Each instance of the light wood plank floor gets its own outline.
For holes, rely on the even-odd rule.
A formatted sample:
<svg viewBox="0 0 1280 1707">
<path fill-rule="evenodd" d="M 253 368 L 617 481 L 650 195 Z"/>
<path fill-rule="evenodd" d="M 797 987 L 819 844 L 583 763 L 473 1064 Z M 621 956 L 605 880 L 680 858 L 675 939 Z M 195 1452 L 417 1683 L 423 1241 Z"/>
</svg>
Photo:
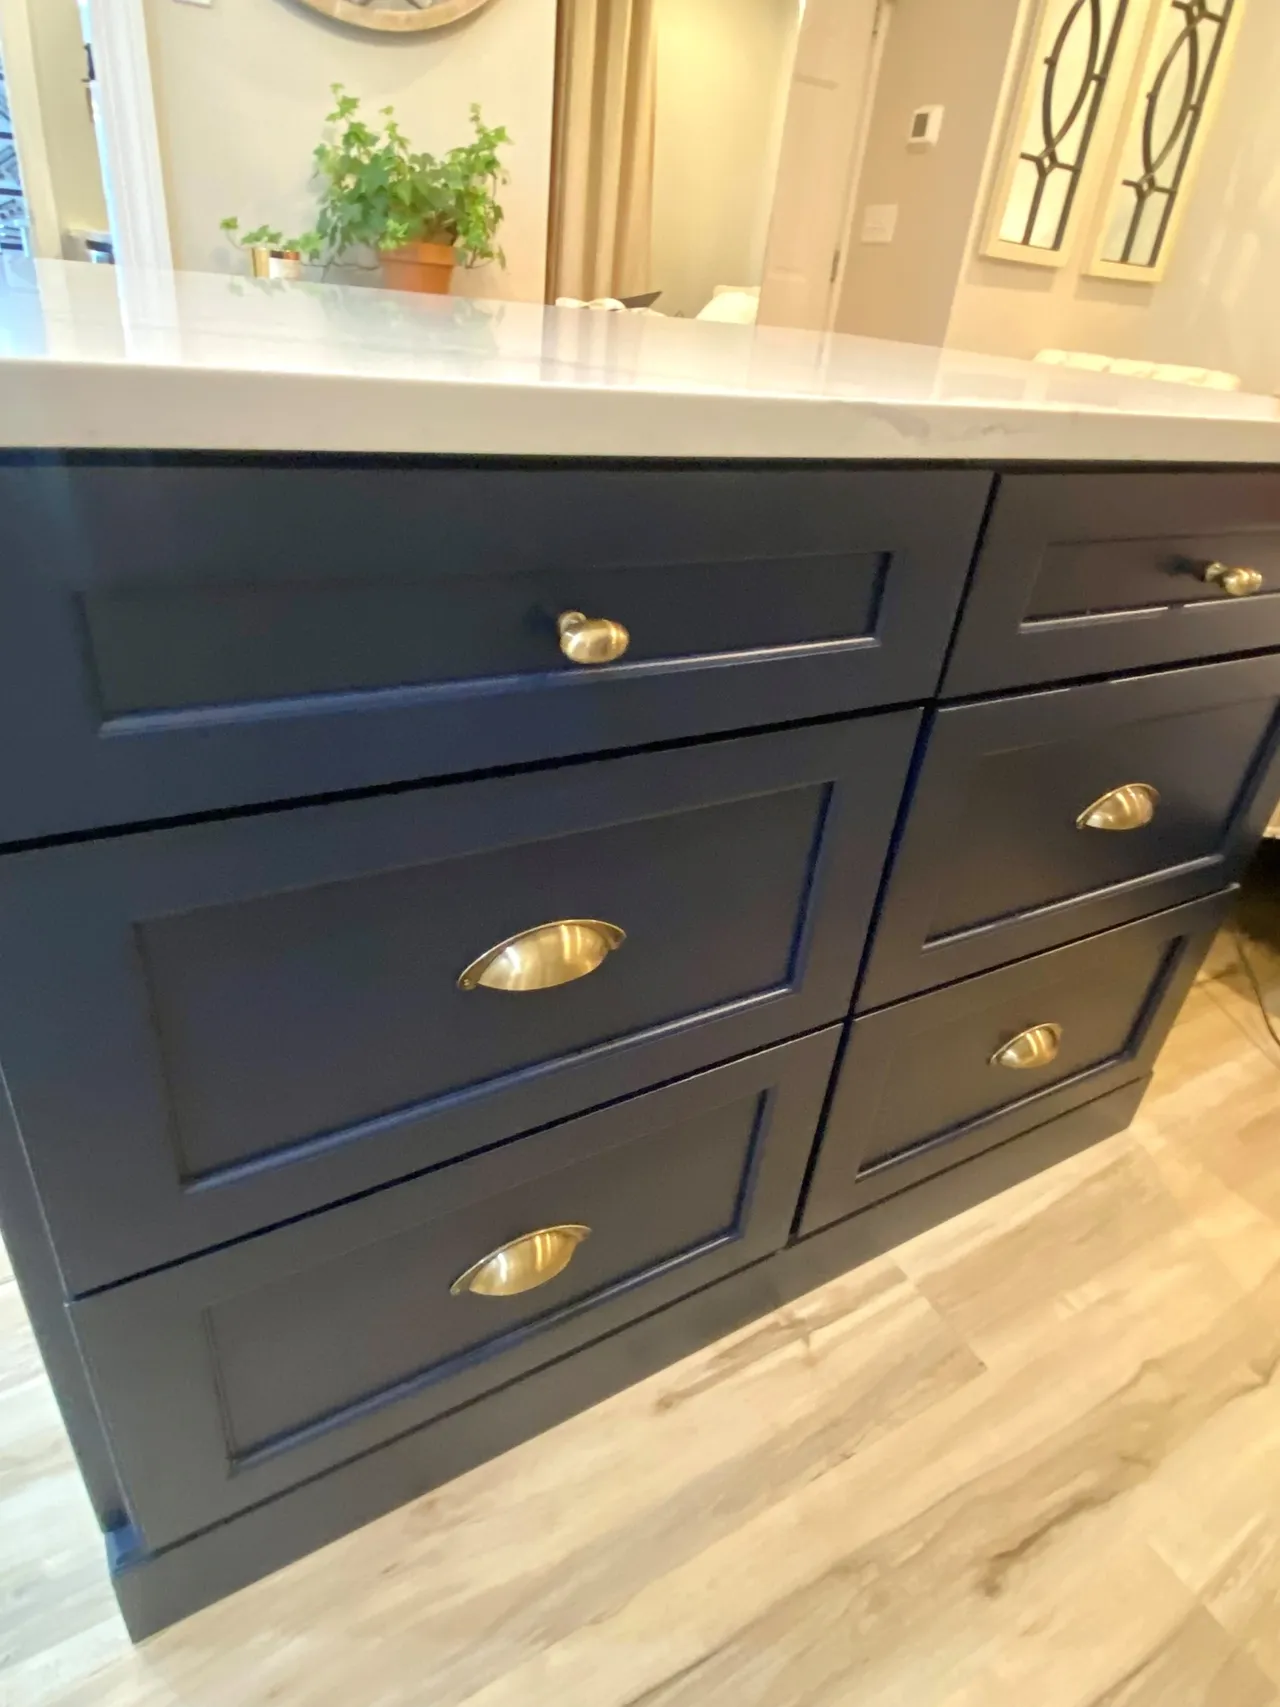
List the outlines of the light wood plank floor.
<svg viewBox="0 0 1280 1707">
<path fill-rule="evenodd" d="M 11 1281 L 0 1285 L 0 1702 L 21 1707 L 773 1707 L 1280 1707 L 1280 1054 L 1261 1028 L 1239 975 L 1229 972 L 1194 989 L 1132 1131 L 1004 1195 L 132 1651 L 105 1582 L 100 1545 Z"/>
</svg>

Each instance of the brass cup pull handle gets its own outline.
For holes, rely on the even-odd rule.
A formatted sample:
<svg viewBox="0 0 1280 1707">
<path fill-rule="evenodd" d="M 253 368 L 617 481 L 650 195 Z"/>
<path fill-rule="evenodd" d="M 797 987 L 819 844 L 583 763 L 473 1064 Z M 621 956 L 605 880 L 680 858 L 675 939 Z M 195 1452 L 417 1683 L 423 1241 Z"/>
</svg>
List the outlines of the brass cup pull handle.
<svg viewBox="0 0 1280 1707">
<path fill-rule="evenodd" d="M 1058 1023 L 1043 1023 L 1025 1030 L 1000 1047 L 990 1058 L 990 1065 L 1019 1070 L 1035 1069 L 1049 1064 L 1058 1056 L 1063 1030 Z"/>
<path fill-rule="evenodd" d="M 583 1224 L 563 1224 L 528 1232 L 491 1252 L 467 1268 L 450 1286 L 453 1297 L 468 1293 L 491 1297 L 509 1297 L 532 1290 L 551 1281 L 567 1267 L 582 1242 L 590 1235 L 591 1229 Z"/>
<path fill-rule="evenodd" d="M 565 611 L 557 619 L 560 649 L 564 656 L 576 664 L 597 665 L 614 661 L 626 653 L 630 640 L 629 630 L 620 623 L 605 618 L 589 618 L 579 611 Z"/>
<path fill-rule="evenodd" d="M 1202 577 L 1205 582 L 1219 586 L 1224 592 L 1233 597 L 1249 596 L 1260 591 L 1265 583 L 1261 572 L 1251 567 L 1243 566 L 1230 566 L 1216 561 L 1203 566 Z"/>
<path fill-rule="evenodd" d="M 1138 782 L 1122 785 L 1109 791 L 1081 812 L 1076 821 L 1076 828 L 1115 832 L 1126 832 L 1139 829 L 1151 823 L 1160 800 L 1160 793 L 1153 785 Z"/>
<path fill-rule="evenodd" d="M 620 927 L 606 921 L 589 919 L 564 919 L 536 926 L 498 943 L 468 965 L 457 978 L 457 987 L 466 992 L 482 987 L 510 992 L 525 992 L 551 988 L 582 978 L 597 970 L 608 954 L 622 945 L 627 933 Z"/>
</svg>

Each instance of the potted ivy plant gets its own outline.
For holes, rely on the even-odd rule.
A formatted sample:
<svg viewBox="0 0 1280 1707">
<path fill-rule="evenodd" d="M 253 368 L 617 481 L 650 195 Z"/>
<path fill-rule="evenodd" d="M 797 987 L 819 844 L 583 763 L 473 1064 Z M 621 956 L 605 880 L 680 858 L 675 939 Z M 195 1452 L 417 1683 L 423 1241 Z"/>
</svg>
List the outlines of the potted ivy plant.
<svg viewBox="0 0 1280 1707">
<path fill-rule="evenodd" d="M 389 105 L 381 109 L 382 128 L 366 123 L 359 113 L 359 99 L 334 83 L 335 106 L 325 121 L 335 128 L 333 139 L 320 142 L 314 157 L 322 188 L 315 232 L 328 258 L 336 258 L 353 248 L 370 247 L 379 254 L 385 283 L 392 288 L 447 294 L 455 262 L 471 267 L 493 260 L 505 263 L 495 238 L 504 213 L 495 195 L 506 175 L 497 150 L 510 139 L 504 127 L 486 127 L 477 104 L 469 110 L 475 137 L 440 157 L 413 150 Z"/>
<path fill-rule="evenodd" d="M 234 246 L 249 254 L 253 277 L 298 279 L 301 275 L 303 261 L 316 262 L 321 259 L 323 244 L 317 232 L 307 232 L 295 237 L 288 237 L 279 229 L 263 225 L 241 234 L 238 217 L 230 216 L 220 221 L 220 228 Z"/>
</svg>

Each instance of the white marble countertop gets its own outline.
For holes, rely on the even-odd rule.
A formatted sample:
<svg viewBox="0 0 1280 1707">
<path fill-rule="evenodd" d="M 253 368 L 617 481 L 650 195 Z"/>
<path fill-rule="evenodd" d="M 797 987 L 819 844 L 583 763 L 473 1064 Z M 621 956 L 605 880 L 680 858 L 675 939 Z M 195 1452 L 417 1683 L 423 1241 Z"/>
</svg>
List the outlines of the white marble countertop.
<svg viewBox="0 0 1280 1707">
<path fill-rule="evenodd" d="M 0 259 L 0 448 L 112 448 L 653 457 L 1042 460 L 1280 463 L 1280 407 L 1275 400 L 871 339 L 457 298 L 427 298 L 370 289 L 200 274 L 146 274 L 96 265 Z"/>
</svg>

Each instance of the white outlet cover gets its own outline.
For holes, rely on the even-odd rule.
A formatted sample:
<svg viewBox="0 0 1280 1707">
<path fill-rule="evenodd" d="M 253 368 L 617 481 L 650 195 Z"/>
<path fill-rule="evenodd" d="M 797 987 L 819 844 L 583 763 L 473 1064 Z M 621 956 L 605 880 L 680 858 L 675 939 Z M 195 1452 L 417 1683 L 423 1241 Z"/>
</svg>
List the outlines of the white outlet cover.
<svg viewBox="0 0 1280 1707">
<path fill-rule="evenodd" d="M 894 238 L 899 208 L 898 204 L 872 204 L 864 208 L 860 240 L 865 244 L 891 244 Z"/>
</svg>

